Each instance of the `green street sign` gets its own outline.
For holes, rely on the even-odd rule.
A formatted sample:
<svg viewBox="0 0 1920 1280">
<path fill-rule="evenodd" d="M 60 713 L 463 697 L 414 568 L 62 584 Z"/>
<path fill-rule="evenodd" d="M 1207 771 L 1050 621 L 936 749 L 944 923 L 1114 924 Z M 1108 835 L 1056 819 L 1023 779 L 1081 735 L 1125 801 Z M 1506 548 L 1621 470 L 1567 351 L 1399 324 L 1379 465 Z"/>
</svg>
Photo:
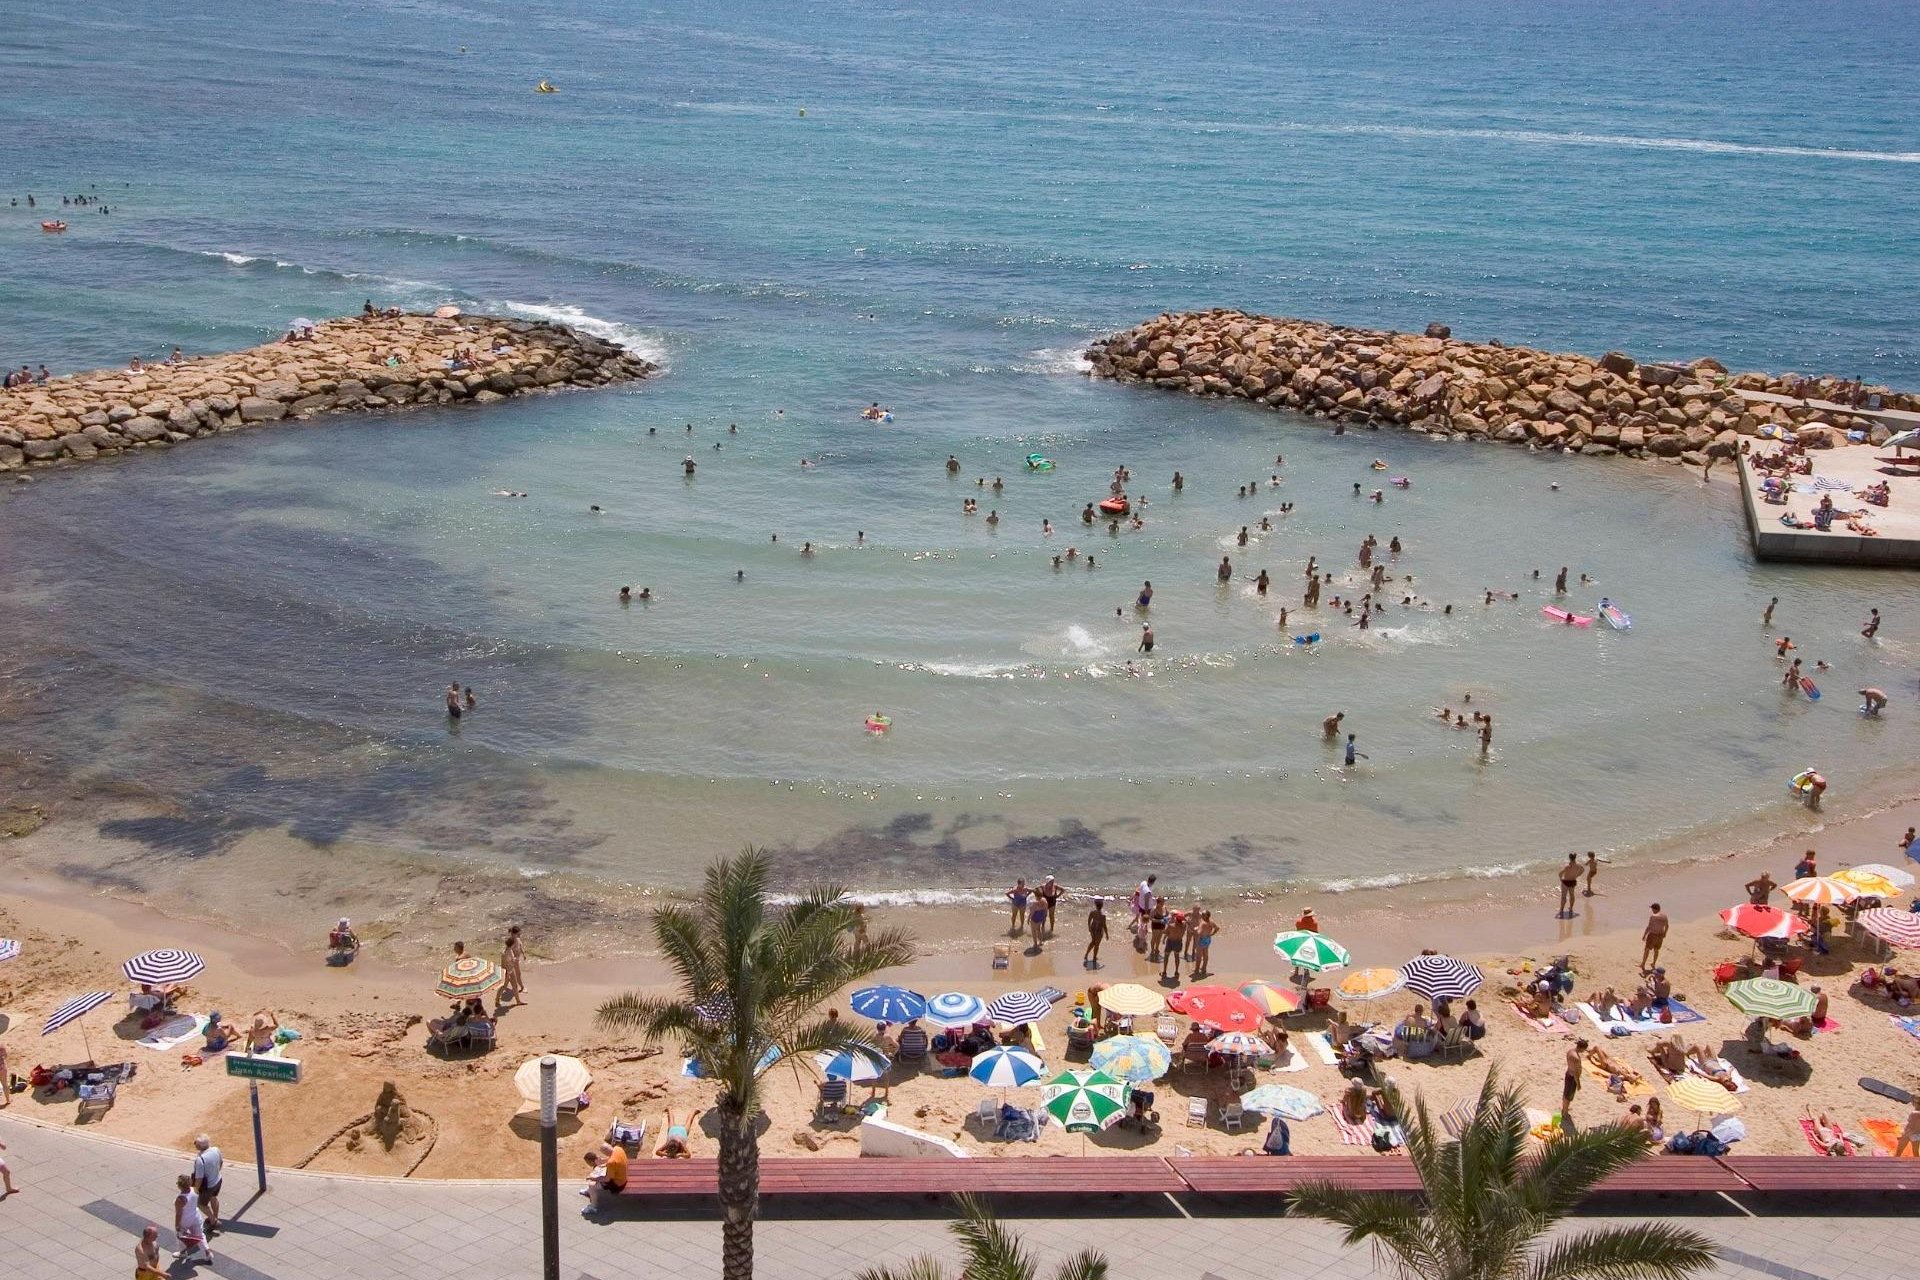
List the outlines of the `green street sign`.
<svg viewBox="0 0 1920 1280">
<path fill-rule="evenodd" d="M 256 1057 L 240 1054 L 227 1054 L 226 1059 L 228 1076 L 293 1084 L 299 1083 L 301 1078 L 301 1063 L 295 1060 L 265 1057 Z"/>
</svg>

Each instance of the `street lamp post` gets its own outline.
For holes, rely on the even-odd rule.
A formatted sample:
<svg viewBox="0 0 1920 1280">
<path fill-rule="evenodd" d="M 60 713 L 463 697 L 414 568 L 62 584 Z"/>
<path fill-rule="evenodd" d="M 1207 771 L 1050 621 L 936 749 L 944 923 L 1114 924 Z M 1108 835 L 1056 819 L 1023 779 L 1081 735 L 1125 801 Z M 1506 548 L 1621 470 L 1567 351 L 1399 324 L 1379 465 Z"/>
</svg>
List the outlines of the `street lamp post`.
<svg viewBox="0 0 1920 1280">
<path fill-rule="evenodd" d="M 560 1280 L 557 1166 L 557 1095 L 556 1080 L 557 1062 L 551 1054 L 540 1060 L 540 1142 L 544 1280 Z"/>
</svg>

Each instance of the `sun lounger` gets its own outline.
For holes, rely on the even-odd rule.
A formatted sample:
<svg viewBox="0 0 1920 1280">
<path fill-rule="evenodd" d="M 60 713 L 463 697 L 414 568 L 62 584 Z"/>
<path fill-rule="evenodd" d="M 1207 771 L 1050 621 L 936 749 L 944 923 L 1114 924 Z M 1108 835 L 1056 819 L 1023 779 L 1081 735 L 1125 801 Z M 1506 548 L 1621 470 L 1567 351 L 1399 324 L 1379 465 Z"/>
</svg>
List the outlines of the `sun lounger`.
<svg viewBox="0 0 1920 1280">
<path fill-rule="evenodd" d="M 605 1139 L 610 1144 L 623 1147 L 630 1156 L 639 1154 L 644 1144 L 648 1126 L 644 1119 L 631 1123 L 626 1122 L 616 1117 L 609 1126 Z"/>
</svg>

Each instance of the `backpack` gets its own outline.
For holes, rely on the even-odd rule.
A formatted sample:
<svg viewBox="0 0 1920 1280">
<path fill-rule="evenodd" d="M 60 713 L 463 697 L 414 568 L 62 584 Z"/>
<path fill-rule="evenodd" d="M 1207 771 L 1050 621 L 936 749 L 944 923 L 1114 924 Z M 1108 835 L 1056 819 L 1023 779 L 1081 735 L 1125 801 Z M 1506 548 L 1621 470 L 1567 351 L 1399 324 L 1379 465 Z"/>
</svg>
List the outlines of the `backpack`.
<svg viewBox="0 0 1920 1280">
<path fill-rule="evenodd" d="M 1393 1148 L 1393 1143 L 1391 1135 L 1388 1131 L 1382 1128 L 1376 1128 L 1372 1135 L 1371 1141 L 1373 1149 L 1377 1152 L 1384 1153 L 1390 1152 Z"/>
</svg>

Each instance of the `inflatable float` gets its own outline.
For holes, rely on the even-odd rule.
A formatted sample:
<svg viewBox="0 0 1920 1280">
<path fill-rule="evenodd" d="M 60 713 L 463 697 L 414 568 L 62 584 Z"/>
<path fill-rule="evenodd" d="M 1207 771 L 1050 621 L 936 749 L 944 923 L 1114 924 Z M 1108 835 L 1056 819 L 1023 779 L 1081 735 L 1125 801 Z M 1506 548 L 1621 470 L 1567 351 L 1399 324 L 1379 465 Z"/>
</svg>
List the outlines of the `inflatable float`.
<svg viewBox="0 0 1920 1280">
<path fill-rule="evenodd" d="M 1395 487 L 1406 489 L 1410 487 L 1411 481 L 1409 477 L 1401 476 L 1397 476 L 1389 478 L 1389 484 Z"/>
<path fill-rule="evenodd" d="M 536 92 L 543 94 L 552 94 L 557 92 L 557 88 L 547 80 L 543 79 L 536 86 Z"/>
<path fill-rule="evenodd" d="M 1822 695 L 1810 677 L 1802 676 L 1798 682 L 1801 690 L 1811 701 L 1818 701 Z"/>
<path fill-rule="evenodd" d="M 1617 606 L 1603 599 L 1597 611 L 1600 617 L 1613 629 L 1622 631 L 1631 630 L 1633 625 L 1632 618 Z"/>
<path fill-rule="evenodd" d="M 1292 637 L 1293 643 L 1299 646 L 1310 646 L 1321 641 L 1320 633 L 1309 633 L 1304 635 L 1297 635 Z"/>
<path fill-rule="evenodd" d="M 1541 608 L 1542 614 L 1551 620 L 1567 625 L 1585 628 L 1590 627 L 1594 620 L 1591 616 L 1578 615 L 1552 605 L 1546 605 Z"/>
<path fill-rule="evenodd" d="M 864 720 L 864 727 L 868 732 L 876 735 L 885 733 L 891 728 L 892 722 L 890 717 L 875 712 Z"/>
<path fill-rule="evenodd" d="M 1130 513 L 1130 504 L 1123 498 L 1111 497 L 1100 501 L 1097 505 L 1099 511 L 1110 516 L 1124 516 Z"/>
<path fill-rule="evenodd" d="M 1054 469 L 1054 464 L 1052 460 L 1042 455 L 1036 454 L 1029 454 L 1026 458 L 1027 469 L 1034 471 L 1050 471 Z"/>
<path fill-rule="evenodd" d="M 49 220 L 40 222 L 40 227 L 43 232 L 54 234 L 63 233 L 68 230 L 68 224 L 60 220 Z"/>
<path fill-rule="evenodd" d="M 1800 772 L 1789 779 L 1789 790 L 1804 799 L 1817 799 L 1826 788 L 1827 784 L 1823 776 L 1814 769 L 1809 768 Z"/>
</svg>

